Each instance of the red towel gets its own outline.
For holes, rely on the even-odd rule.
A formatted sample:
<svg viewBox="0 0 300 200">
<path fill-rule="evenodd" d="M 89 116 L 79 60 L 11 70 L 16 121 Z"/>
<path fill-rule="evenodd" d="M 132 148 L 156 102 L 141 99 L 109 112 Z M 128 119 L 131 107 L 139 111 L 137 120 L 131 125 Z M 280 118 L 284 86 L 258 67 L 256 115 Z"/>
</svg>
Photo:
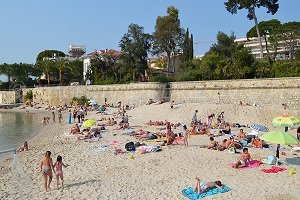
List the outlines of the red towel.
<svg viewBox="0 0 300 200">
<path fill-rule="evenodd" d="M 288 170 L 286 168 L 276 167 L 278 166 L 273 166 L 269 169 L 263 169 L 260 171 L 267 173 L 279 173 L 277 172 Z"/>
</svg>

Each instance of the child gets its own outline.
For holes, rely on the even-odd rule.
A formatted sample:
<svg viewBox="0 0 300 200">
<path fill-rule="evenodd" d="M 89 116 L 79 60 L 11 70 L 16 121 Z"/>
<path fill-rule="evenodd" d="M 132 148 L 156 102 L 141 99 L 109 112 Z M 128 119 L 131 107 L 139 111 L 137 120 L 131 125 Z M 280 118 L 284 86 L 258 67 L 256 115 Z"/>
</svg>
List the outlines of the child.
<svg viewBox="0 0 300 200">
<path fill-rule="evenodd" d="M 185 125 L 183 125 L 183 130 L 182 135 L 184 143 L 185 146 L 188 147 L 188 137 L 187 126 Z"/>
<path fill-rule="evenodd" d="M 66 167 L 69 165 L 65 165 L 62 161 L 62 157 L 60 155 L 59 157 L 58 155 L 57 160 L 54 165 L 56 172 L 57 188 L 58 191 L 59 189 L 59 178 L 61 178 L 62 184 L 62 190 L 63 188 L 63 182 L 64 184 L 63 176 L 62 167 Z"/>
<path fill-rule="evenodd" d="M 242 156 L 241 154 L 241 159 L 232 167 L 235 168 L 241 168 L 246 166 L 246 162 L 248 162 L 252 161 L 251 155 L 248 153 L 248 148 L 244 148 L 243 151 Z"/>
<path fill-rule="evenodd" d="M 200 180 L 197 176 L 196 178 L 197 182 L 195 187 L 194 192 L 198 191 L 198 195 L 207 191 L 210 189 L 217 187 L 218 188 L 222 188 L 222 184 L 221 181 L 210 182 L 204 183 L 200 183 Z"/>
</svg>

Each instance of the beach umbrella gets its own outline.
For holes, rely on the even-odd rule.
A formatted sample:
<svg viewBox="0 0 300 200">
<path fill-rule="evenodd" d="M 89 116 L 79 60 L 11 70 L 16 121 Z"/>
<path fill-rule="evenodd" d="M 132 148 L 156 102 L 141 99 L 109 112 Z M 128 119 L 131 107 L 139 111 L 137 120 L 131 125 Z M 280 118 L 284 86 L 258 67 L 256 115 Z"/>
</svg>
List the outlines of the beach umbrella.
<svg viewBox="0 0 300 200">
<path fill-rule="evenodd" d="M 84 122 L 83 121 L 83 125 L 85 128 L 93 126 L 96 122 L 96 120 L 92 119 L 90 119 L 88 120 Z"/>
<path fill-rule="evenodd" d="M 282 116 L 278 116 L 280 117 L 273 118 L 272 122 L 273 126 L 288 127 L 300 125 L 300 120 L 297 118 L 291 115 L 284 115 Z"/>
<path fill-rule="evenodd" d="M 279 157 L 279 149 L 280 145 L 294 145 L 299 143 L 299 142 L 296 137 L 287 132 L 277 131 L 271 131 L 261 136 L 260 139 L 274 144 L 278 144 L 277 148 L 276 157 L 280 158 Z"/>
<path fill-rule="evenodd" d="M 95 100 L 89 100 L 88 103 L 89 101 L 89 105 L 93 106 L 98 104 L 99 103 Z"/>
<path fill-rule="evenodd" d="M 260 131 L 264 132 L 268 132 L 269 130 L 267 127 L 261 124 L 255 123 L 256 124 L 252 124 L 250 127 L 254 130 L 258 132 Z"/>
</svg>

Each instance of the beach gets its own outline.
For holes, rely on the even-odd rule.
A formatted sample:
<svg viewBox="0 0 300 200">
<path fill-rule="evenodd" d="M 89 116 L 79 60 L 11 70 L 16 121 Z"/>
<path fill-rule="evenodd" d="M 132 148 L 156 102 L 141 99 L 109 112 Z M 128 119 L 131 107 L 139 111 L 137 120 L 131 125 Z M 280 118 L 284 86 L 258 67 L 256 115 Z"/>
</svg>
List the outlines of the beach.
<svg viewBox="0 0 300 200">
<path fill-rule="evenodd" d="M 137 141 L 133 136 L 121 134 L 125 131 L 116 131 L 114 127 L 107 127 L 106 131 L 101 132 L 102 138 L 98 141 L 78 141 L 75 137 L 64 134 L 75 124 L 67 124 L 67 112 L 63 112 L 63 123 L 48 124 L 41 133 L 28 141 L 29 151 L 20 152 L 13 160 L 13 156 L 0 163 L 0 199 L 29 199 L 33 200 L 44 199 L 158 199 L 188 199 L 181 194 L 183 189 L 195 186 L 195 177 L 199 177 L 201 181 L 210 181 L 221 180 L 223 184 L 231 188 L 228 192 L 207 197 L 203 199 L 258 199 L 291 200 L 300 199 L 300 166 L 290 164 L 282 165 L 288 170 L 273 174 L 262 173 L 262 169 L 271 168 L 267 165 L 261 165 L 257 168 L 245 169 L 234 169 L 227 164 L 238 161 L 241 154 L 231 154 L 226 151 L 222 152 L 201 147 L 209 142 L 209 136 L 194 136 L 189 138 L 189 148 L 181 144 L 161 147 L 163 151 L 140 154 L 131 152 L 119 155 L 114 154 L 116 148 L 123 148 L 128 141 Z M 286 110 L 282 108 L 229 105 L 205 105 L 193 103 L 183 103 L 170 110 L 170 103 L 165 103 L 160 105 L 143 105 L 128 111 L 130 126 L 136 131 L 140 130 L 157 131 L 158 126 L 149 126 L 145 124 L 150 120 L 169 121 L 174 123 L 189 124 L 196 108 L 199 112 L 197 117 L 205 122 L 207 116 L 212 113 L 218 114 L 224 110 L 225 116 L 225 121 L 247 125 L 258 123 L 264 124 L 272 130 L 282 130 L 282 127 L 273 127 L 271 123 L 272 118 L 287 113 L 300 117 L 300 110 Z M 44 191 L 43 182 L 43 177 L 40 171 L 39 164 L 47 150 L 51 150 L 53 162 L 59 154 L 63 157 L 63 162 L 69 165 L 64 171 L 65 186 L 63 190 L 56 190 L 56 181 L 54 177 L 49 193 Z M 270 155 L 275 155 L 275 151 L 269 149 L 249 148 L 249 152 L 253 158 L 258 160 Z M 94 111 L 90 111 L 86 118 L 91 119 L 100 119 L 102 116 Z M 286 146 L 285 155 L 280 155 L 280 160 L 294 157 Z M 107 110 L 108 115 L 105 117 L 110 117 L 118 109 L 112 108 Z M 182 131 L 182 126 L 172 130 L 176 133 Z M 114 141 L 123 142 L 118 145 L 109 145 Z M 289 170 L 294 170 L 297 174 L 289 175 Z M 99 151 L 100 145 L 108 145 Z M 245 128 L 245 131 L 250 132 L 251 128 Z M 295 135 L 296 130 L 289 131 Z M 150 141 L 146 145 L 153 145 Z M 239 131 L 238 127 L 232 130 Z"/>
</svg>

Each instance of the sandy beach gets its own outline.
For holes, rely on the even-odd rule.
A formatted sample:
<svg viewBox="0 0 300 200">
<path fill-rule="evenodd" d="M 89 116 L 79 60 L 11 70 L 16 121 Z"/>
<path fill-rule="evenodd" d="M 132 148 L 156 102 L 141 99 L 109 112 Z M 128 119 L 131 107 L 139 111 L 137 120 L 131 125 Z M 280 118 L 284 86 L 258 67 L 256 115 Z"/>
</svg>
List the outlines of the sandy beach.
<svg viewBox="0 0 300 200">
<path fill-rule="evenodd" d="M 122 131 L 116 131 L 114 127 L 108 127 L 107 131 L 101 132 L 102 138 L 98 141 L 77 141 L 75 137 L 64 135 L 73 126 L 66 123 L 67 112 L 63 117 L 63 123 L 48 124 L 41 133 L 29 141 L 29 151 L 18 153 L 17 158 L 10 157 L 0 164 L 0 199 L 29 199 L 33 200 L 46 199 L 75 199 L 79 200 L 92 199 L 188 199 L 181 194 L 183 189 L 195 186 L 195 177 L 199 176 L 201 181 L 210 181 L 221 180 L 223 184 L 233 189 L 228 192 L 211 196 L 203 199 L 256 199 L 293 200 L 300 199 L 300 163 L 286 146 L 286 155 L 281 155 L 280 160 L 284 161 L 288 158 L 296 160 L 298 165 L 287 164 L 281 165 L 288 170 L 274 174 L 262 173 L 262 169 L 271 168 L 267 165 L 261 165 L 257 168 L 247 169 L 234 169 L 227 164 L 238 161 L 241 154 L 231 154 L 226 151 L 222 152 L 199 147 L 209 142 L 209 136 L 194 136 L 189 139 L 189 148 L 181 144 L 162 147 L 162 151 L 144 154 L 128 153 L 121 155 L 114 155 L 114 148 L 124 148 L 125 143 L 129 141 L 137 141 L 134 137 L 122 134 Z M 157 131 L 157 127 L 145 125 L 150 120 L 167 120 L 175 123 L 179 122 L 186 124 L 190 122 L 195 109 L 199 109 L 198 118 L 205 122 L 207 116 L 212 113 L 225 112 L 225 121 L 247 125 L 254 123 L 264 124 L 272 130 L 281 130 L 283 127 L 272 127 L 271 122 L 272 118 L 287 113 L 300 117 L 300 111 L 287 111 L 282 108 L 261 108 L 249 106 L 225 105 L 205 105 L 189 103 L 184 103 L 171 110 L 169 102 L 161 105 L 144 105 L 128 111 L 130 125 L 137 131 L 141 129 L 149 131 Z M 55 177 L 51 185 L 52 191 L 44 192 L 42 175 L 39 168 L 40 161 L 47 150 L 51 150 L 53 161 L 59 155 L 63 156 L 63 161 L 71 166 L 64 168 L 65 186 L 63 190 L 56 190 L 56 182 Z M 275 152 L 269 149 L 249 148 L 249 152 L 253 158 L 258 160 L 270 155 L 275 155 Z M 123 143 L 115 146 L 110 145 L 101 152 L 96 149 L 101 145 L 109 144 L 113 141 L 118 141 Z M 100 119 L 101 115 L 92 110 L 88 114 L 87 119 Z M 118 109 L 109 109 L 107 118 Z M 172 130 L 176 133 L 182 131 L 182 126 Z M 297 171 L 293 176 L 288 173 L 291 169 Z M 250 132 L 250 128 L 245 128 L 245 132 Z M 294 135 L 297 130 L 290 130 Z M 232 130 L 238 131 L 237 127 Z M 152 146 L 152 143 L 145 143 Z"/>
</svg>

